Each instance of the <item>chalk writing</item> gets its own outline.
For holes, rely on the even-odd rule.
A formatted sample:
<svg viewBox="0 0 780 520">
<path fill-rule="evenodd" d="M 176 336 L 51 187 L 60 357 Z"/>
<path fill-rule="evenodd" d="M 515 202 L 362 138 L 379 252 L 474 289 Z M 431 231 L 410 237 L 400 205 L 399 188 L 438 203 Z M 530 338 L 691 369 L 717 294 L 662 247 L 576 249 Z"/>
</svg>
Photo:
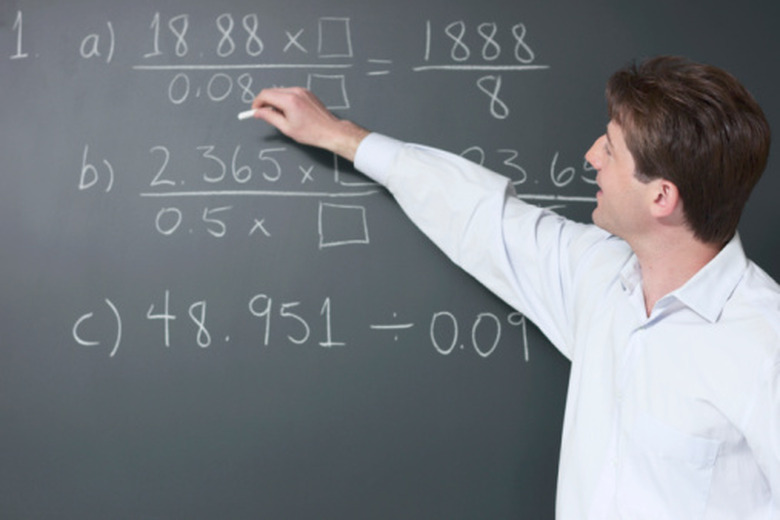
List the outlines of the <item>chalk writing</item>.
<svg viewBox="0 0 780 520">
<path fill-rule="evenodd" d="M 319 29 L 318 34 L 318 52 L 321 57 L 330 58 L 351 58 L 353 54 L 350 24 L 350 19 L 343 17 L 324 17 L 319 19 L 318 24 Z"/>
<path fill-rule="evenodd" d="M 185 37 L 189 27 L 189 15 L 185 14 L 181 14 L 170 18 L 167 23 L 167 27 L 176 38 L 175 49 L 175 54 L 180 57 L 187 55 L 188 47 Z M 149 58 L 164 55 L 160 48 L 161 18 L 159 11 L 153 16 L 150 28 L 153 33 L 153 49 L 151 52 L 144 54 L 143 58 Z"/>
<path fill-rule="evenodd" d="M 227 149 L 208 144 L 193 147 L 195 151 L 202 161 L 203 169 L 198 179 L 209 185 L 265 185 L 290 184 L 300 186 L 314 181 L 313 175 L 314 165 L 298 165 L 294 169 L 288 164 L 283 166 L 283 158 L 290 155 L 286 146 L 262 148 L 258 150 L 246 151 L 239 145 Z M 160 162 L 151 178 L 150 187 L 174 186 L 184 184 L 182 173 L 172 162 L 173 154 L 166 145 L 154 145 L 149 150 L 150 154 L 159 158 Z M 372 194 L 366 192 L 358 193 L 345 190 L 342 194 L 332 192 L 331 196 L 349 196 L 353 194 L 357 196 Z M 156 192 L 143 194 L 141 196 L 183 196 L 184 194 L 162 193 Z M 173 179 L 174 174 L 179 176 L 178 180 Z M 97 175 L 90 170 L 91 177 Z M 364 181 L 360 186 L 368 186 Z"/>
<path fill-rule="evenodd" d="M 304 32 L 304 29 L 299 29 L 294 35 L 289 31 L 285 31 L 285 34 L 288 40 L 283 49 L 283 52 L 286 53 L 293 48 L 307 55 L 308 51 L 304 46 L 299 40 Z"/>
<path fill-rule="evenodd" d="M 435 31 L 431 19 L 425 22 L 425 41 L 423 59 L 426 65 L 416 66 L 413 70 L 418 72 L 436 70 L 472 70 L 515 71 L 548 69 L 549 65 L 535 64 L 536 56 L 527 39 L 527 29 L 523 23 L 514 24 L 511 28 L 501 27 L 496 22 L 484 22 L 476 25 L 475 30 L 462 20 L 452 22 L 444 26 L 440 33 Z M 512 49 L 509 62 L 502 64 L 492 63 L 509 54 L 498 40 L 499 32 L 507 29 L 512 36 L 510 43 Z M 475 43 L 468 39 L 472 31 L 476 33 L 479 41 Z M 480 63 L 473 63 L 474 55 Z M 437 64 L 429 63 L 435 59 L 439 60 Z M 480 51 L 474 52 L 474 47 Z M 434 47 L 435 42 L 440 45 Z M 442 39 L 436 38 L 443 35 Z M 443 50 L 437 53 L 437 49 Z"/>
<path fill-rule="evenodd" d="M 74 339 L 79 345 L 89 347 L 102 345 L 100 340 L 89 340 L 83 339 L 82 332 L 82 326 L 87 320 L 91 320 L 94 316 L 94 312 L 90 312 L 83 315 L 76 320 L 72 329 L 72 334 Z M 112 301 L 106 298 L 104 301 L 111 311 L 114 318 L 115 318 L 116 330 L 115 336 L 113 340 L 113 345 L 108 356 L 113 358 L 116 355 L 122 340 L 122 320 L 118 310 Z"/>
<path fill-rule="evenodd" d="M 87 190 L 97 185 L 101 178 L 101 175 L 97 167 L 88 162 L 89 146 L 85 145 L 82 157 L 81 173 L 78 186 L 79 190 Z M 112 164 L 105 159 L 102 160 L 105 170 L 104 175 L 108 175 L 106 183 L 105 192 L 110 192 L 114 183 L 114 170 Z"/>
<path fill-rule="evenodd" d="M 404 330 L 410 329 L 414 327 L 414 323 L 407 323 L 396 322 L 388 324 L 374 324 L 370 325 L 370 329 L 375 330 L 394 331 L 394 341 L 398 341 L 399 336 L 397 332 Z M 393 316 L 394 321 L 398 316 L 394 311 Z"/>
<path fill-rule="evenodd" d="M 102 57 L 101 46 L 101 35 L 98 33 L 91 33 L 82 40 L 80 48 L 80 53 L 81 57 L 86 59 Z M 105 59 L 106 63 L 111 63 L 114 54 L 116 43 L 116 39 L 113 26 L 111 22 L 107 21 L 108 38 L 109 40 L 107 54 Z"/>
<path fill-rule="evenodd" d="M 75 47 L 81 59 L 100 61 L 115 68 L 120 35 L 134 34 L 142 37 L 142 48 L 130 70 L 162 76 L 163 98 L 175 107 L 207 102 L 240 106 L 250 103 L 260 89 L 266 86 L 265 71 L 291 71 L 332 110 L 351 110 L 350 82 L 359 74 L 381 81 L 399 68 L 412 73 L 438 72 L 463 74 L 483 99 L 488 116 L 502 121 L 513 115 L 504 94 L 512 73 L 547 70 L 550 65 L 539 63 L 532 33 L 523 22 L 447 20 L 425 20 L 423 62 L 415 65 L 398 56 L 362 56 L 354 37 L 351 17 L 320 16 L 298 26 L 269 29 L 257 13 L 221 12 L 204 21 L 185 12 L 161 13 L 150 13 L 142 30 L 117 32 L 109 19 L 80 36 Z M 300 153 L 286 145 L 260 145 L 251 149 L 245 144 L 199 142 L 183 150 L 156 141 L 134 155 L 147 157 L 138 194 L 142 200 L 162 204 L 146 209 L 152 230 L 162 237 L 203 236 L 221 240 L 238 232 L 257 241 L 272 240 L 285 226 L 261 208 L 255 211 L 239 210 L 242 199 L 283 198 L 292 201 L 315 200 L 317 248 L 322 251 L 338 247 L 371 245 L 369 198 L 382 192 L 372 181 L 345 171 L 334 154 L 332 167 L 300 159 Z M 334 327 L 335 302 L 329 296 L 319 300 L 316 313 L 302 299 L 282 299 L 259 290 L 244 306 L 256 332 L 255 343 L 263 348 L 282 343 L 330 348 L 350 346 L 349 331 Z M 504 147 L 492 150 L 472 145 L 461 155 L 506 175 L 515 186 L 540 186 L 539 190 L 524 189 L 521 198 L 542 203 L 593 203 L 595 198 L 569 195 L 561 191 L 579 183 L 594 184 L 593 171 L 585 162 L 580 169 L 567 163 L 563 152 L 552 150 L 544 168 L 531 167 L 518 150 Z M 464 318 L 440 309 L 424 320 L 432 350 L 443 357 L 466 351 L 487 359 L 497 350 L 507 327 L 522 329 L 524 359 L 529 361 L 525 317 L 515 312 L 503 317 L 486 311 Z M 211 318 L 215 307 L 205 297 L 183 302 L 168 288 L 149 304 L 143 317 L 149 325 L 159 327 L 161 346 L 168 348 L 190 344 L 200 350 L 213 350 L 232 341 L 230 331 L 217 331 Z M 75 345 L 92 350 L 108 344 L 110 358 L 118 355 L 122 341 L 122 317 L 115 303 L 106 297 L 98 307 L 74 318 L 72 333 Z M 117 187 L 127 183 L 128 169 L 90 143 L 84 144 L 77 169 L 78 191 L 117 196 Z M 401 335 L 415 334 L 416 320 L 402 319 L 394 312 L 391 319 L 372 322 L 367 328 L 396 342 Z M 14 46 L 9 59 L 20 60 L 29 57 L 25 19 L 20 9 L 13 23 Z M 116 335 L 104 338 L 91 326 L 100 320 L 114 324 Z M 283 56 L 283 61 L 265 60 L 265 55 Z"/>
<path fill-rule="evenodd" d="M 429 19 L 425 24 L 425 42 L 423 59 L 426 64 L 413 67 L 414 72 L 439 71 L 495 71 L 512 72 L 549 69 L 549 66 L 535 63 L 536 55 L 527 40 L 527 29 L 523 23 L 517 23 L 510 28 L 512 53 L 508 63 L 497 63 L 498 60 L 507 54 L 499 39 L 500 27 L 496 22 L 484 22 L 477 24 L 475 31 L 480 41 L 476 44 L 468 39 L 472 30 L 465 21 L 459 20 L 450 23 L 443 27 L 444 44 L 439 46 L 447 51 L 442 58 L 441 53 L 436 56 L 440 63 L 431 63 L 435 52 L 434 47 L 435 35 L 432 23 Z M 510 115 L 510 108 L 500 97 L 502 82 L 502 75 L 484 75 L 475 80 L 478 90 L 487 95 L 489 100 L 489 112 L 495 119 L 507 119 Z"/>
<path fill-rule="evenodd" d="M 391 60 L 383 59 L 369 59 L 367 63 L 378 66 L 384 66 L 378 70 L 373 70 L 366 73 L 369 76 L 382 76 L 390 74 L 390 70 L 383 67 L 386 66 L 392 65 L 393 62 Z"/>
<path fill-rule="evenodd" d="M 213 202 L 218 198 L 223 200 L 267 197 L 297 199 L 320 199 L 316 225 L 319 249 L 370 243 L 367 206 L 363 204 L 343 204 L 324 200 L 365 198 L 379 194 L 381 190 L 376 184 L 351 174 L 344 175 L 337 156 L 333 156 L 332 171 L 316 169 L 314 164 L 292 164 L 288 157 L 295 151 L 285 146 L 262 147 L 249 151 L 240 145 L 230 146 L 206 144 L 192 147 L 188 153 L 200 159 L 200 172 L 183 171 L 176 160 L 188 151 L 172 150 L 166 145 L 156 144 L 147 149 L 152 161 L 148 175 L 150 189 L 139 193 L 142 199 L 164 199 L 169 201 L 153 211 L 153 227 L 162 236 L 171 237 L 186 234 L 198 236 L 197 230 L 212 238 L 225 238 L 233 226 L 228 222 L 237 203 Z M 595 197 L 555 193 L 576 183 L 595 184 L 593 169 L 584 160 L 580 171 L 572 166 L 561 166 L 560 151 L 553 153 L 546 176 L 547 184 L 543 190 L 528 190 L 528 184 L 539 185 L 545 178 L 545 171 L 535 171 L 522 164 L 519 150 L 503 148 L 489 152 L 479 146 L 472 146 L 461 152 L 462 156 L 506 175 L 515 186 L 525 185 L 519 198 L 540 203 L 554 202 L 558 206 L 576 203 L 595 203 Z M 79 191 L 99 190 L 110 194 L 122 177 L 108 158 L 103 158 L 87 144 L 82 153 L 77 186 Z M 273 223 L 258 214 L 238 223 L 240 233 L 260 239 L 272 237 Z M 199 208 L 185 207 L 175 201 L 184 199 L 207 199 Z"/>
<path fill-rule="evenodd" d="M 549 170 L 545 172 L 533 172 L 529 175 L 527 168 L 518 163 L 520 152 L 514 149 L 498 149 L 488 154 L 481 146 L 472 146 L 462 151 L 460 155 L 480 165 L 488 167 L 510 178 L 515 186 L 531 184 L 539 184 L 540 180 L 549 179 L 552 185 L 547 193 L 529 193 L 529 188 L 525 186 L 522 193 L 517 197 L 528 200 L 538 200 L 542 201 L 553 200 L 568 202 L 594 203 L 597 198 L 590 196 L 571 196 L 559 194 L 553 192 L 569 187 L 577 181 L 591 186 L 595 185 L 595 178 L 594 169 L 585 159 L 581 159 L 582 165 L 579 171 L 573 166 L 559 167 L 560 151 L 555 151 L 549 163 Z M 500 162 L 496 163 L 497 158 Z"/>
<path fill-rule="evenodd" d="M 178 71 L 168 85 L 168 98 L 174 105 L 200 99 L 220 102 L 230 99 L 236 85 L 242 101 L 249 103 L 258 89 L 253 87 L 255 79 L 247 72 L 237 76 L 229 75 L 228 71 L 248 71 L 260 69 L 309 69 L 305 85 L 317 94 L 330 110 L 349 109 L 347 78 L 344 74 L 327 74 L 311 72 L 316 70 L 351 69 L 356 66 L 351 60 L 355 57 L 350 18 L 324 16 L 317 19 L 317 58 L 347 60 L 341 63 L 285 63 L 205 64 L 201 63 L 156 65 L 140 64 L 133 66 L 136 71 Z M 548 65 L 536 64 L 536 55 L 527 38 L 527 29 L 524 23 L 502 26 L 495 22 L 482 22 L 473 27 L 461 19 L 442 26 L 441 33 L 435 33 L 429 19 L 425 24 L 424 64 L 412 68 L 414 72 L 437 71 L 501 71 L 510 72 L 548 69 Z M 244 55 L 250 58 L 259 58 L 266 48 L 257 14 L 248 14 L 241 17 L 242 30 L 237 28 L 236 17 L 231 13 L 222 13 L 216 17 L 215 24 L 219 37 L 213 54 L 222 59 L 233 57 L 242 44 Z M 144 59 L 165 57 L 171 50 L 176 57 L 185 58 L 191 54 L 187 38 L 190 27 L 189 14 L 171 16 L 166 23 L 158 11 L 153 17 L 149 28 L 152 33 L 152 51 L 143 55 Z M 490 115 L 497 119 L 504 119 L 510 116 L 510 108 L 500 97 L 502 75 L 486 75 L 476 79 L 476 89 L 488 95 Z M 305 29 L 284 30 L 287 39 L 282 48 L 283 53 L 294 50 L 307 55 L 309 50 L 301 41 Z M 366 71 L 366 75 L 375 77 L 390 75 L 390 69 L 383 66 L 392 64 L 393 60 L 370 58 L 366 62 L 378 69 Z M 161 44 L 164 29 L 176 40 L 164 51 Z M 212 75 L 194 79 L 191 74 L 198 71 L 213 71 Z M 430 63 L 435 54 L 441 63 Z M 440 48 L 444 50 L 444 55 L 435 51 Z M 479 41 L 472 41 L 475 34 Z M 444 42 L 434 37 L 442 37 Z"/>
<path fill-rule="evenodd" d="M 342 75 L 333 75 L 315 74 L 308 74 L 306 87 L 313 92 L 315 92 L 328 109 L 332 110 L 345 109 L 350 109 L 350 104 L 347 96 L 346 83 L 346 76 Z"/>
<path fill-rule="evenodd" d="M 491 75 L 480 77 L 477 81 L 477 86 L 481 91 L 489 96 L 490 102 L 490 114 L 497 119 L 506 119 L 509 115 L 509 108 L 499 97 L 502 80 L 500 75 L 493 76 Z M 492 88 L 488 85 L 492 82 Z"/>
<path fill-rule="evenodd" d="M 16 52 L 10 56 L 10 59 L 21 59 L 29 57 L 28 53 L 23 51 L 23 16 L 22 11 L 18 11 L 13 25 L 13 29 L 16 33 Z"/>
<path fill-rule="evenodd" d="M 353 21 L 350 17 L 321 16 L 316 19 L 316 27 L 294 27 L 283 30 L 285 41 L 270 41 L 269 31 L 258 13 L 239 14 L 226 12 L 216 15 L 210 28 L 193 27 L 201 22 L 186 12 L 168 15 L 157 11 L 148 18 L 147 35 L 140 62 L 131 66 L 132 70 L 174 74 L 167 81 L 167 98 L 174 106 L 202 100 L 219 103 L 233 100 L 248 104 L 263 86 L 251 72 L 262 70 L 302 70 L 307 72 L 305 84 L 326 102 L 328 108 L 336 110 L 349 109 L 348 76 L 344 74 L 323 74 L 324 71 L 359 69 L 361 61 L 370 67 L 363 73 L 370 77 L 388 76 L 395 59 L 372 57 L 358 61 L 352 28 Z M 470 22 L 459 20 L 444 22 L 425 20 L 423 64 L 409 67 L 414 72 L 439 71 L 468 71 L 517 72 L 549 69 L 549 65 L 538 63 L 534 44 L 524 23 Z M 82 37 L 78 46 L 79 55 L 85 60 L 100 59 L 111 65 L 121 43 L 112 21 L 107 19 L 104 28 L 91 31 Z M 497 74 L 487 74 L 474 79 L 476 88 L 488 96 L 488 111 L 492 117 L 502 120 L 510 116 L 510 108 L 500 96 L 503 77 Z M 19 9 L 13 22 L 14 46 L 10 59 L 18 60 L 31 56 L 26 49 L 24 13 Z M 316 46 L 315 60 L 303 64 L 294 59 L 287 63 L 257 62 L 268 53 L 270 46 L 284 54 L 310 55 L 309 49 Z M 247 63 L 224 62 L 237 56 L 247 58 Z M 214 42 L 211 49 L 199 48 L 205 41 Z M 200 37 L 204 30 L 212 32 L 212 39 Z M 127 34 L 143 35 L 142 31 L 129 30 Z M 311 33 L 315 34 L 314 41 L 305 38 Z"/>
<path fill-rule="evenodd" d="M 252 321 L 253 341 L 249 342 L 250 347 L 272 347 L 287 344 L 294 346 L 315 345 L 322 348 L 345 347 L 350 345 L 334 329 L 333 303 L 330 297 L 324 297 L 318 311 L 312 312 L 312 306 L 300 300 L 279 301 L 267 293 L 259 292 L 247 300 L 245 318 Z M 169 349 L 193 347 L 200 349 L 223 347 L 231 343 L 231 331 L 216 331 L 209 318 L 209 300 L 201 299 L 191 302 L 179 302 L 169 289 L 165 289 L 158 301 L 151 302 L 143 317 L 147 322 L 159 328 L 160 346 Z M 449 356 L 456 352 L 467 352 L 466 344 L 480 358 L 485 359 L 494 354 L 502 339 L 504 325 L 521 329 L 523 356 L 526 362 L 530 361 L 526 319 L 521 313 L 510 312 L 503 319 L 492 312 L 478 312 L 474 318 L 466 320 L 470 325 L 466 343 L 461 342 L 461 320 L 451 311 L 432 312 L 428 325 L 429 339 L 433 351 L 443 356 Z M 104 344 L 93 332 L 89 332 L 86 324 L 97 319 L 93 310 L 77 317 L 74 321 L 71 332 L 75 344 L 80 347 L 97 349 Z M 108 354 L 111 359 L 117 356 L 121 347 L 123 321 L 118 307 L 107 297 L 104 301 L 111 313 L 103 314 L 103 318 L 109 317 L 115 328 Z M 394 311 L 392 322 L 368 324 L 365 328 L 378 333 L 391 332 L 395 343 L 402 332 L 412 332 L 416 324 L 412 321 L 400 321 Z M 186 309 L 185 326 L 173 328 L 183 310 Z"/>
<path fill-rule="evenodd" d="M 218 41 L 212 53 L 221 59 L 231 57 L 240 49 L 247 57 L 254 58 L 260 57 L 266 49 L 266 44 L 262 36 L 260 18 L 257 13 L 251 13 L 238 17 L 232 13 L 227 12 L 219 14 L 213 21 Z M 177 58 L 184 58 L 192 54 L 189 40 L 190 36 L 190 14 L 184 13 L 166 18 L 156 11 L 148 27 L 151 32 L 151 51 L 142 55 L 144 59 L 163 57 L 172 52 Z M 317 22 L 317 55 L 323 58 L 353 58 L 353 48 L 349 17 L 320 17 Z M 302 40 L 305 28 L 284 30 L 287 39 L 281 50 L 285 53 L 295 50 L 306 55 L 309 51 Z M 173 36 L 174 40 L 171 45 L 168 35 Z M 236 21 L 237 17 L 241 20 L 240 29 Z"/>
</svg>

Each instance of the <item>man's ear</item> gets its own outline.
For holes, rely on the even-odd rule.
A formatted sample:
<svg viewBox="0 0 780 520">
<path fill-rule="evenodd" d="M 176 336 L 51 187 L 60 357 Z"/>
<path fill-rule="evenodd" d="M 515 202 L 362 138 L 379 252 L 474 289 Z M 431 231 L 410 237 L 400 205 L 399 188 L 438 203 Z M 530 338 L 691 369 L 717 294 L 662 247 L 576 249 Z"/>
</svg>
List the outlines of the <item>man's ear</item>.
<svg viewBox="0 0 780 520">
<path fill-rule="evenodd" d="M 682 218 L 682 201 L 677 186 L 669 180 L 660 178 L 651 181 L 654 185 L 653 198 L 651 209 L 653 216 L 659 219 L 668 219 L 677 216 Z"/>
</svg>

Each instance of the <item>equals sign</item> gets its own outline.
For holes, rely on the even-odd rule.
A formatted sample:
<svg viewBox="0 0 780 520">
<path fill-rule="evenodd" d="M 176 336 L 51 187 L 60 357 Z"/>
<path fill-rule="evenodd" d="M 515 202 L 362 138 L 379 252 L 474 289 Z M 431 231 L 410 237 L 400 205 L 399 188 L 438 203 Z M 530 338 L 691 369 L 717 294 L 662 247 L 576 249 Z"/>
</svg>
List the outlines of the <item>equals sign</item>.
<svg viewBox="0 0 780 520">
<path fill-rule="evenodd" d="M 370 325 L 371 330 L 378 330 L 397 331 L 409 329 L 415 325 L 412 323 L 397 323 L 395 324 L 384 324 Z M 398 341 L 398 334 L 394 334 L 394 341 Z M 393 313 L 393 319 L 397 318 L 397 313 Z"/>
<path fill-rule="evenodd" d="M 378 66 L 388 66 L 392 64 L 392 60 L 374 59 L 369 59 L 367 63 Z M 370 71 L 366 74 L 369 76 L 374 76 L 385 75 L 390 74 L 390 70 L 376 70 L 374 71 Z"/>
</svg>

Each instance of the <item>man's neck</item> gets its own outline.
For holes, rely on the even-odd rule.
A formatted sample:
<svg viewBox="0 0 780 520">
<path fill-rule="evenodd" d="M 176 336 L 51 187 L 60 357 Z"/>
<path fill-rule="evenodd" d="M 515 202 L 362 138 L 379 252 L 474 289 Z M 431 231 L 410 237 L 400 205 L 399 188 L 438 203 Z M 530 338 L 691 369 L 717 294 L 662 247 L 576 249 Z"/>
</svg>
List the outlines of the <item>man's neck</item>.
<svg viewBox="0 0 780 520">
<path fill-rule="evenodd" d="M 633 249 L 637 256 L 640 265 L 646 313 L 650 315 L 656 303 L 666 295 L 682 286 L 717 255 L 721 248 L 714 244 L 701 242 L 688 233 L 669 233 L 636 245 L 632 244 Z"/>
</svg>

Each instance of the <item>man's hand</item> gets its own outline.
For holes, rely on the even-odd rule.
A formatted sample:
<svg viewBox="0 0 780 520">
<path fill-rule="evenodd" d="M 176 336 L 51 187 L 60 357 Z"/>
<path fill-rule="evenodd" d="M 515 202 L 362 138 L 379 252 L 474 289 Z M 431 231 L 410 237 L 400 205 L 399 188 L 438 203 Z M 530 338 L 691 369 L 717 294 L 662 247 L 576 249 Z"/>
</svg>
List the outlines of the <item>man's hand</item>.
<svg viewBox="0 0 780 520">
<path fill-rule="evenodd" d="M 359 144 L 369 132 L 349 121 L 338 118 L 327 109 L 318 98 L 305 88 L 263 89 L 252 103 L 256 118 L 260 118 L 272 125 L 291 138 L 300 143 L 326 149 L 353 162 Z"/>
</svg>

